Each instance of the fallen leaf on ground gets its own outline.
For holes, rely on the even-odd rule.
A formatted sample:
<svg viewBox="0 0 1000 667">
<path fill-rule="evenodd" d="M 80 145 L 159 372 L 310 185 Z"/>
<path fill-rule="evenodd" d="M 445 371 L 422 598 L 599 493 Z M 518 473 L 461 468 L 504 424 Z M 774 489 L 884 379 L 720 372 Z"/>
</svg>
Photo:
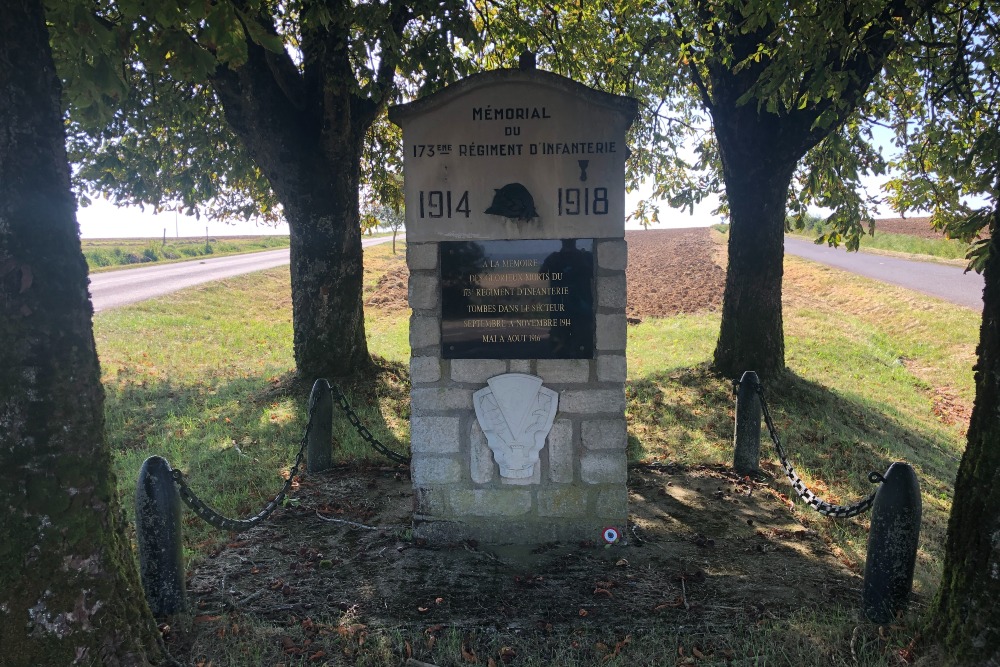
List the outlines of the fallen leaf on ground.
<svg viewBox="0 0 1000 667">
<path fill-rule="evenodd" d="M 479 660 L 474 651 L 463 642 L 460 648 L 461 656 L 465 662 L 474 664 L 478 664 Z"/>
<path fill-rule="evenodd" d="M 348 625 L 341 625 L 337 627 L 337 631 L 340 636 L 346 638 L 353 637 L 358 633 L 366 629 L 366 625 L 358 623 L 354 624 Z"/>
</svg>

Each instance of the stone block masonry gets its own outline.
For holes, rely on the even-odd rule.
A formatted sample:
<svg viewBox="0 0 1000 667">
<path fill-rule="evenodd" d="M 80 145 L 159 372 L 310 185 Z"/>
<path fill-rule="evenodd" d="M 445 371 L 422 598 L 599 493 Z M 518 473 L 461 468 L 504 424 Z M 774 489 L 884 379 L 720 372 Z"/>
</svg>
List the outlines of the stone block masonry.
<svg viewBox="0 0 1000 667">
<path fill-rule="evenodd" d="M 527 58 L 524 70 L 497 70 L 468 77 L 416 102 L 389 108 L 389 119 L 402 129 L 410 316 L 411 437 L 414 535 L 440 545 L 473 538 L 485 544 L 603 541 L 607 527 L 627 536 L 627 476 L 625 402 L 626 358 L 627 246 L 624 240 L 626 132 L 638 114 L 638 101 L 597 91 L 555 74 L 534 69 Z"/>
<path fill-rule="evenodd" d="M 624 292 L 625 242 L 620 239 L 595 239 L 594 293 L 597 346 L 592 359 L 442 359 L 440 321 L 440 276 L 436 242 L 409 243 L 408 255 L 420 261 L 410 267 L 412 419 L 411 429 L 412 471 L 415 490 L 415 535 L 439 543 L 472 538 L 493 543 L 533 543 L 559 539 L 599 541 L 604 527 L 625 528 L 627 518 L 625 394 L 626 355 L 624 329 Z M 532 476 L 516 480 L 503 478 L 472 408 L 472 395 L 493 376 L 520 372 L 538 377 L 559 396 L 558 411 Z"/>
</svg>

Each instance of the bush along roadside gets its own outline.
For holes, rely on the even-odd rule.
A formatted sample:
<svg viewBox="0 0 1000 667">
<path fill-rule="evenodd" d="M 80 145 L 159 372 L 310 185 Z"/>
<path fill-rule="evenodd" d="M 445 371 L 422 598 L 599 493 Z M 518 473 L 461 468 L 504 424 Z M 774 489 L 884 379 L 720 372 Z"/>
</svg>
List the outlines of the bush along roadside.
<svg viewBox="0 0 1000 667">
<path fill-rule="evenodd" d="M 207 256 L 222 256 L 289 247 L 289 238 L 285 236 L 245 236 L 241 237 L 199 237 L 172 239 L 167 241 L 138 239 L 85 239 L 81 241 L 85 258 L 91 271 L 105 270 L 142 264 L 153 264 L 180 261 Z"/>
</svg>

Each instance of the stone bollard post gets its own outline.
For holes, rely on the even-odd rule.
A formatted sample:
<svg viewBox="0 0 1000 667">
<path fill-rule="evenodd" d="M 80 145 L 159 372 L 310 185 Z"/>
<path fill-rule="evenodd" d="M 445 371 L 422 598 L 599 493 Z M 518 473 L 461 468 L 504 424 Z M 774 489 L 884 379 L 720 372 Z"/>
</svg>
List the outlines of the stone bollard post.
<svg viewBox="0 0 1000 667">
<path fill-rule="evenodd" d="M 320 378 L 315 381 L 311 391 L 308 404 L 311 417 L 311 424 L 308 435 L 307 454 L 307 472 L 312 473 L 324 471 L 331 467 L 332 451 L 332 436 L 333 402 L 330 384 L 326 379 Z"/>
<path fill-rule="evenodd" d="M 918 544 L 922 507 L 918 480 L 912 467 L 905 463 L 897 462 L 890 466 L 878 491 L 873 505 L 864 576 L 862 605 L 865 617 L 872 622 L 883 624 L 892 621 L 898 612 L 906 607 L 911 589 Z"/>
<path fill-rule="evenodd" d="M 181 504 L 169 464 L 163 457 L 152 456 L 143 463 L 138 478 L 135 503 L 136 509 L 136 528 L 141 581 L 152 613 L 157 618 L 182 612 L 185 607 L 185 578 L 182 547 Z"/>
<path fill-rule="evenodd" d="M 761 421 L 761 406 L 758 392 L 759 380 L 755 371 L 745 371 L 741 378 L 737 391 L 735 418 L 734 453 L 734 470 L 741 475 L 750 475 L 759 472 Z"/>
</svg>

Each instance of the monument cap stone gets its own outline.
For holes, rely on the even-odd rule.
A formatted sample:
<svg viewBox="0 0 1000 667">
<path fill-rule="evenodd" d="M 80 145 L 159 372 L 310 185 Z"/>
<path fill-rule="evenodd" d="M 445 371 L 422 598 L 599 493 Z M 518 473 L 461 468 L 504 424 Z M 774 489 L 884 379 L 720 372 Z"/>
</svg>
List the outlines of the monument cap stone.
<svg viewBox="0 0 1000 667">
<path fill-rule="evenodd" d="M 389 109 L 389 118 L 403 129 L 406 223 L 408 242 L 529 238 L 556 239 L 583 237 L 622 237 L 624 232 L 624 166 L 629 153 L 623 137 L 638 113 L 635 99 L 600 92 L 561 76 L 541 70 L 504 69 L 471 76 L 428 97 Z"/>
<path fill-rule="evenodd" d="M 416 102 L 391 108 L 388 116 L 403 129 L 411 356 L 411 472 L 415 498 L 414 535 L 436 543 L 472 539 L 495 543 L 527 543 L 566 540 L 606 541 L 606 534 L 627 535 L 625 379 L 627 248 L 624 241 L 626 134 L 637 113 L 637 101 L 597 91 L 557 75 L 534 69 L 533 58 L 523 57 L 520 69 L 504 69 L 472 76 Z"/>
</svg>

